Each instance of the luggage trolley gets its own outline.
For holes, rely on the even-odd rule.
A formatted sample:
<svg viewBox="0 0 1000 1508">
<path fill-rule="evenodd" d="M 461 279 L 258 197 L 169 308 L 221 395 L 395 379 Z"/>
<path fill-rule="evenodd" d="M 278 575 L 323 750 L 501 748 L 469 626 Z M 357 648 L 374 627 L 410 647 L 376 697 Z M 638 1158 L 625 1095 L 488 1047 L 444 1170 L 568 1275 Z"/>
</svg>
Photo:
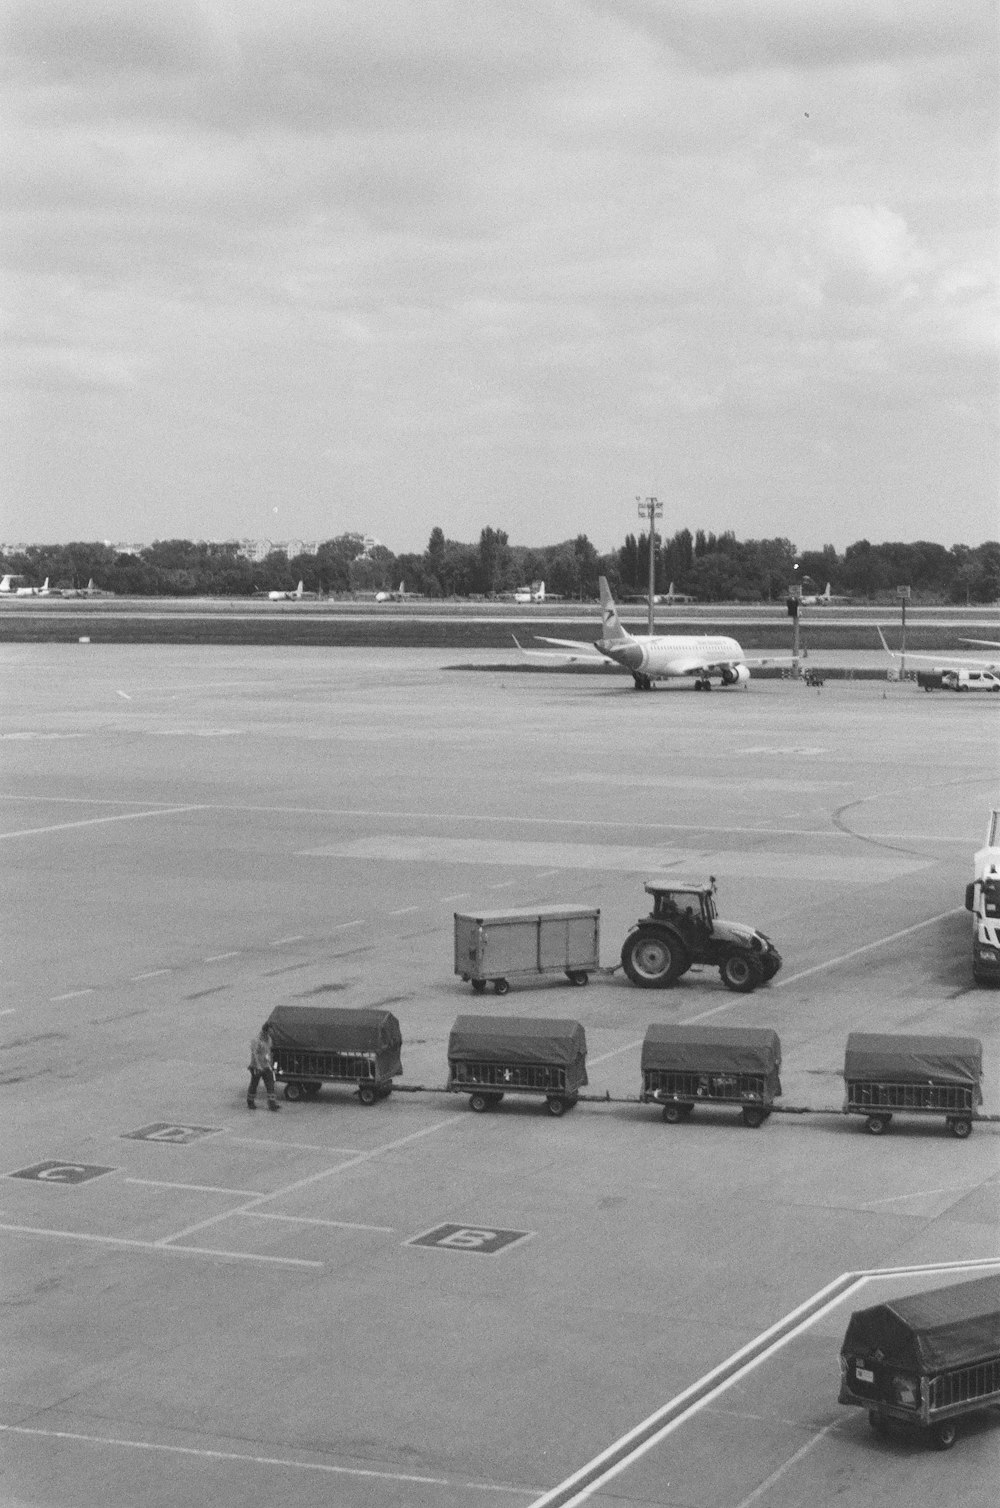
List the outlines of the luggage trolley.
<svg viewBox="0 0 1000 1508">
<path fill-rule="evenodd" d="M 402 1073 L 400 1051 L 402 1039 L 399 1021 L 389 1011 L 286 1005 L 275 1007 L 270 1016 L 276 1080 L 285 1083 L 284 1096 L 289 1102 L 317 1095 L 324 1083 L 356 1084 L 359 1101 L 368 1107 L 391 1093 L 393 1076 Z"/>
<path fill-rule="evenodd" d="M 448 1042 L 449 1091 L 468 1093 L 470 1109 L 481 1113 L 498 1105 L 506 1093 L 543 1097 L 550 1115 L 559 1116 L 577 1103 L 580 1088 L 587 1084 L 585 1031 L 581 1024 L 572 1020 L 462 1015 L 454 1023 Z"/>
<path fill-rule="evenodd" d="M 943 1116 L 949 1130 L 961 1140 L 971 1135 L 977 1107 L 981 1105 L 982 1045 L 976 1038 L 850 1033 L 846 1044 L 844 1071 L 846 1089 L 844 1113 L 866 1116 L 866 1130 L 875 1136 L 885 1133 L 895 1113 Z"/>
<path fill-rule="evenodd" d="M 507 994 L 510 976 L 564 975 L 574 985 L 585 986 L 591 973 L 600 972 L 600 909 L 578 905 L 550 905 L 521 910 L 454 913 L 454 972 L 479 995 L 492 982 L 495 994 Z"/>
<path fill-rule="evenodd" d="M 1000 1404 L 1000 1273 L 889 1301 L 852 1314 L 840 1353 L 841 1381 L 838 1402 L 867 1408 L 871 1428 L 882 1432 L 891 1422 L 921 1429 L 938 1449 L 948 1449 L 955 1442 L 958 1418 Z"/>
<path fill-rule="evenodd" d="M 642 1082 L 640 1101 L 662 1105 L 664 1121 L 676 1123 L 687 1118 L 698 1103 L 741 1106 L 744 1124 L 752 1129 L 761 1126 L 770 1114 L 774 1099 L 782 1094 L 780 1080 L 781 1048 L 777 1032 L 764 1028 L 719 1028 L 654 1024 L 648 1028 L 643 1042 L 641 1060 Z"/>
</svg>

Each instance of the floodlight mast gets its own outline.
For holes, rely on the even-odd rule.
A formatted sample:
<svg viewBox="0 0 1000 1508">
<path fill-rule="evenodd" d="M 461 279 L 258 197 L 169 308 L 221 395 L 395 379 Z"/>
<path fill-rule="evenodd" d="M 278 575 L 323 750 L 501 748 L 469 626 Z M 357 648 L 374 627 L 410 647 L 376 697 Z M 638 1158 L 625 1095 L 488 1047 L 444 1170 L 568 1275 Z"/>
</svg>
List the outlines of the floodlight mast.
<svg viewBox="0 0 1000 1508">
<path fill-rule="evenodd" d="M 655 497 L 637 498 L 639 518 L 647 518 L 649 522 L 648 556 L 649 560 L 648 605 L 648 632 L 651 638 L 654 631 L 655 560 L 655 519 L 661 516 L 663 509 L 662 504 Z"/>
</svg>

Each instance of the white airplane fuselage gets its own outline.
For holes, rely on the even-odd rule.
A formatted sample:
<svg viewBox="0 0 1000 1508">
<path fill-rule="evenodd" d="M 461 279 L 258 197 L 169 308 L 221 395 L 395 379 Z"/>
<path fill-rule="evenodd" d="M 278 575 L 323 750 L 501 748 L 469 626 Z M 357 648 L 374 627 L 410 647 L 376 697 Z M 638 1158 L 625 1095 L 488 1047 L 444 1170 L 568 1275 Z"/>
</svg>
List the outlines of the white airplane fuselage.
<svg viewBox="0 0 1000 1508">
<path fill-rule="evenodd" d="M 596 647 L 602 653 L 638 678 L 652 680 L 688 676 L 705 676 L 709 668 L 716 669 L 724 684 L 741 684 L 749 680 L 749 672 L 743 664 L 744 652 L 738 642 L 730 636 L 712 635 L 685 636 L 675 635 L 630 636 L 623 639 L 599 640 Z"/>
</svg>

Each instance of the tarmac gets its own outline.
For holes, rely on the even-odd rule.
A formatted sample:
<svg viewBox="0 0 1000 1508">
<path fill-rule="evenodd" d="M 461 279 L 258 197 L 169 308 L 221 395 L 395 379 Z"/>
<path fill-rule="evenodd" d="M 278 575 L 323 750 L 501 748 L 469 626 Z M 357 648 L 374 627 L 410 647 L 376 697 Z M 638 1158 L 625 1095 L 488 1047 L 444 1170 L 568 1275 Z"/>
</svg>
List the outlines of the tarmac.
<svg viewBox="0 0 1000 1508">
<path fill-rule="evenodd" d="M 902 1508 L 931 1499 L 992 1506 L 1000 1425 L 996 1412 L 968 1421 L 947 1456 L 906 1435 L 873 1435 L 862 1412 L 838 1406 L 839 1348 L 851 1309 L 1000 1269 L 1000 1124 L 986 1118 L 961 1142 L 937 1119 L 900 1116 L 878 1140 L 842 1112 L 844 1043 L 850 1030 L 973 1035 L 984 1043 L 984 1116 L 1000 1116 L 1000 994 L 974 986 L 965 888 L 990 807 L 1000 803 L 996 698 L 922 694 L 909 684 L 831 679 L 821 692 L 780 680 L 695 697 L 681 684 L 636 697 L 627 678 L 460 673 L 475 651 L 72 644 L 0 645 L 4 963 L 0 1013 L 0 1286 L 5 1364 L 0 1382 L 0 1500 L 6 1508 L 104 1508 L 343 1504 L 355 1508 L 607 1507 L 712 1508 Z M 391 1009 L 403 1027 L 403 1077 L 392 1096 L 367 1109 L 345 1088 L 250 1116 L 244 1104 L 249 1037 L 282 1001 Z M 639 991 L 614 966 L 651 872 L 718 879 L 720 913 L 766 930 L 785 958 L 775 982 L 747 997 L 724 991 L 715 970 L 694 970 L 669 991 Z M 702 1109 L 678 1126 L 638 1102 L 640 1041 L 652 1021 L 773 1026 L 781 1036 L 783 1103 L 810 1108 L 749 1131 L 731 1108 Z M 446 1090 L 448 1029 L 462 1012 L 571 1017 L 586 1027 L 590 1098 L 560 1119 L 513 1095 L 485 1116 Z M 564 902 L 600 907 L 603 973 L 582 990 L 562 980 L 513 980 L 508 996 L 476 995 L 453 972 L 453 913 Z"/>
</svg>

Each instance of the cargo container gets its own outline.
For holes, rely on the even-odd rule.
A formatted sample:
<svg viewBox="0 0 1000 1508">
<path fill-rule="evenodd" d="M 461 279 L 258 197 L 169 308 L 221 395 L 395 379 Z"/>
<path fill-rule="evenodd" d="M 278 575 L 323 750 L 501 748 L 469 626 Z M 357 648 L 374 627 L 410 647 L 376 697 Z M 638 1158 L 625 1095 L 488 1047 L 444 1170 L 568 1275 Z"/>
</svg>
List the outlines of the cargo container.
<svg viewBox="0 0 1000 1508">
<path fill-rule="evenodd" d="M 544 1097 L 549 1114 L 559 1117 L 576 1103 L 580 1088 L 587 1084 L 585 1028 L 573 1020 L 462 1015 L 454 1023 L 448 1042 L 449 1091 L 469 1093 L 470 1108 L 480 1113 L 494 1107 L 508 1094 Z"/>
<path fill-rule="evenodd" d="M 271 1011 L 272 1050 L 276 1079 L 285 1084 L 284 1095 L 290 1101 L 317 1095 L 324 1083 L 355 1084 L 360 1102 L 368 1106 L 391 1093 L 393 1076 L 403 1073 L 400 1052 L 402 1040 L 399 1022 L 391 1012 L 381 1010 L 282 1005 Z"/>
<path fill-rule="evenodd" d="M 956 1439 L 958 1418 L 1000 1403 L 1000 1273 L 966 1282 L 895 1299 L 852 1314 L 840 1353 L 841 1383 L 838 1402 L 867 1408 L 871 1427 L 880 1431 L 892 1422 L 924 1430 L 938 1449 L 949 1449 Z"/>
<path fill-rule="evenodd" d="M 564 974 L 575 985 L 587 985 L 590 974 L 600 968 L 600 909 L 574 905 L 550 905 L 520 910 L 499 910 L 454 914 L 455 973 L 471 984 L 475 993 L 482 993 L 491 982 L 497 995 L 507 993 L 510 977 Z"/>
<path fill-rule="evenodd" d="M 866 1117 L 866 1128 L 873 1136 L 885 1133 L 895 1113 L 942 1116 L 954 1136 L 966 1139 L 971 1133 L 977 1107 L 981 1105 L 982 1045 L 976 1038 L 960 1037 L 850 1033 L 847 1040 L 843 1073 L 846 1086 L 844 1112 Z"/>
<path fill-rule="evenodd" d="M 698 1104 L 740 1106 L 745 1125 L 754 1129 L 768 1119 L 774 1099 L 782 1094 L 780 1081 L 781 1047 L 777 1032 L 766 1028 L 720 1028 L 655 1024 L 648 1028 L 642 1045 L 640 1101 L 662 1105 L 664 1120 L 672 1124 L 687 1118 Z"/>
</svg>

